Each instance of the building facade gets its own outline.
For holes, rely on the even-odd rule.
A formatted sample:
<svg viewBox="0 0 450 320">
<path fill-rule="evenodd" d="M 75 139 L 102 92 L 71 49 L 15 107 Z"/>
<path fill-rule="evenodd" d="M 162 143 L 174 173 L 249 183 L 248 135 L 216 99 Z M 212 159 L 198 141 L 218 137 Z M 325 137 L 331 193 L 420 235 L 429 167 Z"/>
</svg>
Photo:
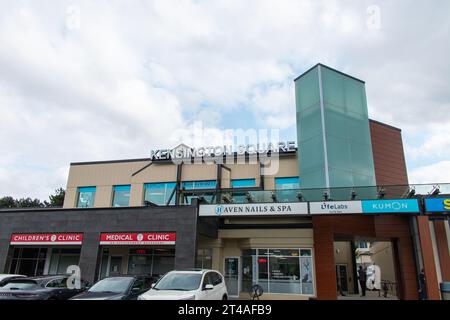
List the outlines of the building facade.
<svg viewBox="0 0 450 320">
<path fill-rule="evenodd" d="M 423 269 L 426 274 L 429 298 L 439 299 L 439 283 L 449 281 L 449 231 L 446 205 L 439 212 L 436 208 L 446 199 L 442 194 L 420 196 L 412 193 L 408 181 L 400 129 L 368 119 L 364 82 L 322 65 L 317 65 L 296 80 L 298 150 L 293 142 L 281 142 L 263 154 L 249 150 L 215 154 L 212 161 L 207 161 L 204 149 L 197 163 L 190 157 L 175 162 L 178 149 L 153 152 L 150 158 L 126 160 L 74 163 L 70 167 L 63 209 L 0 210 L 0 269 L 6 272 L 34 275 L 64 273 L 69 266 L 78 265 L 83 278 L 90 282 L 109 276 L 121 274 L 150 274 L 156 278 L 175 268 L 211 268 L 221 271 L 225 275 L 230 296 L 248 298 L 253 284 L 261 284 L 268 299 L 337 299 L 339 283 L 345 283 L 357 291 L 356 263 L 354 243 L 360 241 L 385 241 L 391 244 L 399 299 L 418 299 L 418 273 Z M 335 253 L 341 245 L 355 262 L 345 270 L 346 280 L 342 282 L 342 265 Z M 267 156 L 271 165 L 276 164 L 277 170 L 268 170 Z M 191 148 L 180 146 L 182 154 Z"/>
</svg>

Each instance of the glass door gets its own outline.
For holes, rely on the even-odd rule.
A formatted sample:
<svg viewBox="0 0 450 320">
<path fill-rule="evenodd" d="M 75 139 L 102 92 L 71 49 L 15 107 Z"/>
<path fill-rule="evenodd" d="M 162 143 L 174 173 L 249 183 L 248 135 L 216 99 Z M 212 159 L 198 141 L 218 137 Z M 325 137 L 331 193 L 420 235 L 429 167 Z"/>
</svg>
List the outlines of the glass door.
<svg viewBox="0 0 450 320">
<path fill-rule="evenodd" d="M 228 293 L 230 297 L 238 297 L 240 292 L 240 257 L 225 257 L 224 260 L 224 274 L 225 280 L 227 287 Z"/>
<path fill-rule="evenodd" d="M 122 263 L 123 257 L 121 256 L 110 256 L 110 260 L 108 272 L 108 276 L 115 276 L 122 275 Z"/>
<path fill-rule="evenodd" d="M 347 269 L 347 265 L 342 264 L 338 264 L 337 266 L 336 264 L 336 276 L 337 278 L 338 292 L 348 293 L 348 280 Z"/>
</svg>

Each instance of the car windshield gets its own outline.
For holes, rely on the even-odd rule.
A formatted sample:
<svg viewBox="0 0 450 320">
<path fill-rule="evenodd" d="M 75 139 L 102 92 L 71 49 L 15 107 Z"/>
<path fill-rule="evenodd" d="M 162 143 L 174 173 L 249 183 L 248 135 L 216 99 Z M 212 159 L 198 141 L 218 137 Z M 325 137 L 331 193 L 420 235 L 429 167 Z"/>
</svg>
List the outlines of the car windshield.
<svg viewBox="0 0 450 320">
<path fill-rule="evenodd" d="M 36 282 L 32 281 L 13 281 L 6 284 L 2 287 L 1 286 L 1 290 L 30 290 L 35 288 L 39 285 Z"/>
<path fill-rule="evenodd" d="M 202 274 L 184 273 L 169 273 L 159 280 L 153 289 L 158 290 L 172 290 L 189 291 L 198 289 L 202 278 Z"/>
<path fill-rule="evenodd" d="M 121 293 L 125 293 L 128 289 L 130 285 L 133 280 L 132 278 L 109 278 L 101 280 L 94 285 L 87 291 L 92 292 L 104 292 Z"/>
</svg>

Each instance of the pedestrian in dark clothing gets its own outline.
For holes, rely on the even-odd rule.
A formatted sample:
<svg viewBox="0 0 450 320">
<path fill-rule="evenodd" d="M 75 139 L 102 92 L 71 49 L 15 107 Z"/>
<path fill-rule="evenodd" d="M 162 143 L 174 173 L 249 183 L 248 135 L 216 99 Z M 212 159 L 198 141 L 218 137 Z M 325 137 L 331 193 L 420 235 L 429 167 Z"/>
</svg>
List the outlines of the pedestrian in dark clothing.
<svg viewBox="0 0 450 320">
<path fill-rule="evenodd" d="M 361 296 L 364 297 L 366 296 L 366 280 L 367 282 L 366 270 L 361 266 L 359 266 L 358 275 L 358 277 L 361 288 L 362 293 Z"/>
<path fill-rule="evenodd" d="M 425 276 L 424 269 L 422 269 L 419 275 L 419 299 L 421 300 L 425 300 L 427 299 L 426 284 L 426 280 Z"/>
</svg>

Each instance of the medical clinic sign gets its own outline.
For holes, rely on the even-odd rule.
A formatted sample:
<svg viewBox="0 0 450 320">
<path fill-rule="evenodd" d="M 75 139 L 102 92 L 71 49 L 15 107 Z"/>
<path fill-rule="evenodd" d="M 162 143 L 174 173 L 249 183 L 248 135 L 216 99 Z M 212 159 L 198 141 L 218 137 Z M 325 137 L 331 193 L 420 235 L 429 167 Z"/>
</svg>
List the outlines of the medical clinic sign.
<svg viewBox="0 0 450 320">
<path fill-rule="evenodd" d="M 100 237 L 100 245 L 175 245 L 176 241 L 176 233 L 102 233 Z"/>
<path fill-rule="evenodd" d="M 81 245 L 83 240 L 83 233 L 65 233 L 63 234 L 12 234 L 10 244 L 13 245 L 67 245 Z"/>
</svg>

